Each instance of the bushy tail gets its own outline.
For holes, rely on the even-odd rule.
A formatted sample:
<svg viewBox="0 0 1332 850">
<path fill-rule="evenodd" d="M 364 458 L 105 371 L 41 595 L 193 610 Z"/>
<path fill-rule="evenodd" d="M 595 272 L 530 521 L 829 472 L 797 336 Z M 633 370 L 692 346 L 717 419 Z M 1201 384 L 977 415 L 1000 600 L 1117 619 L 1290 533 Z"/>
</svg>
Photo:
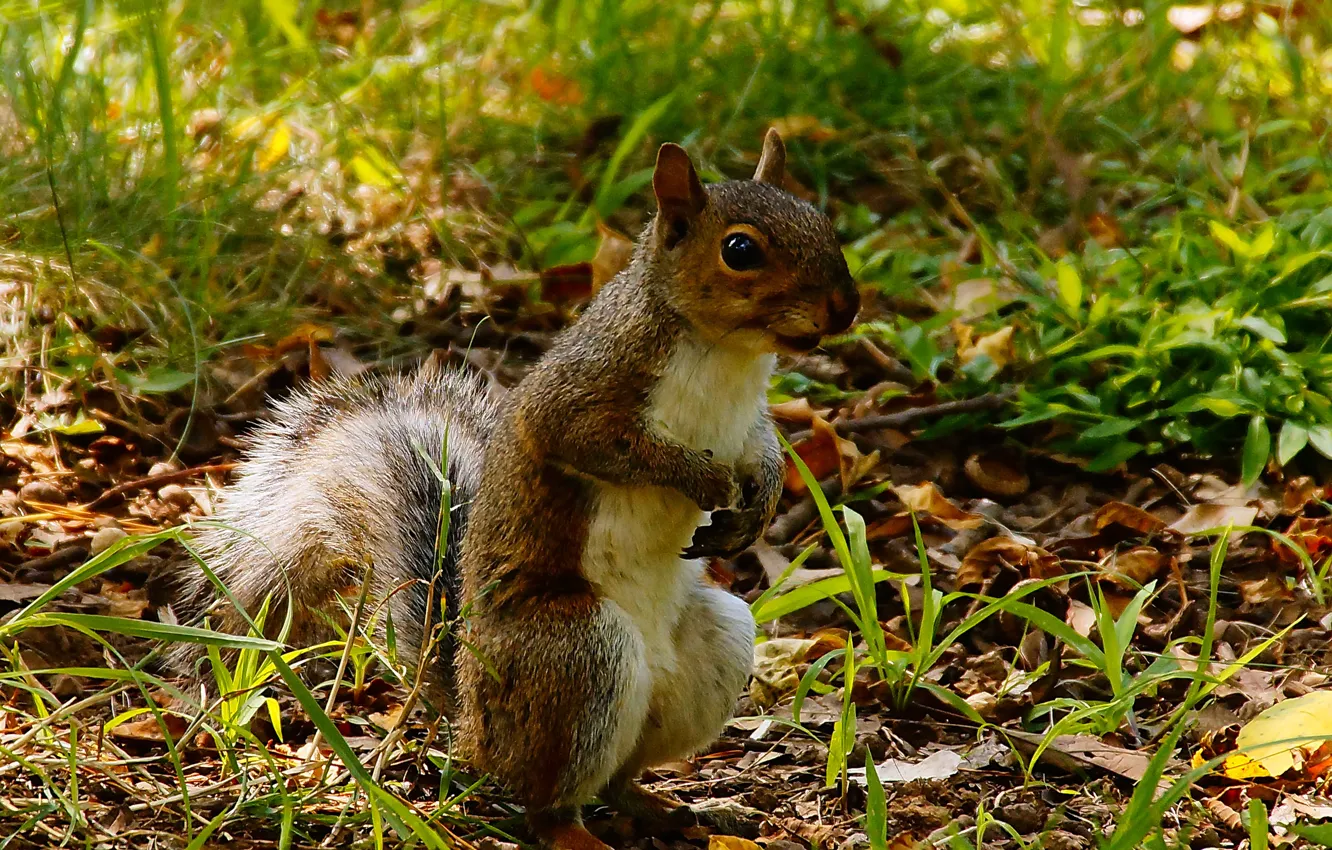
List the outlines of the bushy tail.
<svg viewBox="0 0 1332 850">
<path fill-rule="evenodd" d="M 255 431 L 235 482 L 223 492 L 217 514 L 195 537 L 196 549 L 209 568 L 252 619 L 270 599 L 263 631 L 275 638 L 290 604 L 291 626 L 286 639 L 293 645 L 310 645 L 332 635 L 330 622 L 347 621 L 339 597 L 354 607 L 366 575 L 370 575 L 367 610 L 374 613 L 381 635 L 390 616 L 398 657 L 408 669 L 415 669 L 429 631 L 457 613 L 459 582 L 457 563 L 469 503 L 479 488 L 484 445 L 497 420 L 500 398 L 478 378 L 429 366 L 414 376 L 332 379 L 277 403 L 273 419 Z M 182 568 L 175 607 L 181 622 L 209 621 L 215 629 L 236 633 L 250 631 L 245 618 L 195 563 Z M 439 652 L 421 668 L 432 688 L 450 689 L 451 643 L 446 637 Z M 203 652 L 195 645 L 179 644 L 169 649 L 168 664 L 179 672 L 192 674 Z M 437 545 L 444 525 L 442 509 L 447 509 L 447 535 L 442 552 Z M 444 476 L 451 484 L 446 502 Z"/>
</svg>

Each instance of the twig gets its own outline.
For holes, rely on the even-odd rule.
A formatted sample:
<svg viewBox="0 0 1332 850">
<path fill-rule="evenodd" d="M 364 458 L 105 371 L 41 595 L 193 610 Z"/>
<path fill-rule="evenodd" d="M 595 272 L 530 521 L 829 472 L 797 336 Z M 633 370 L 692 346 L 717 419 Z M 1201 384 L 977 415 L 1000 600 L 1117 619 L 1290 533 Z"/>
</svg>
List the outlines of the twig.
<svg viewBox="0 0 1332 850">
<path fill-rule="evenodd" d="M 229 471 L 238 465 L 234 462 L 211 464 L 160 473 L 120 484 L 108 489 L 90 502 L 84 507 L 89 508 L 99 507 L 109 501 L 122 496 L 129 491 L 173 483 L 199 473 L 220 472 Z"/>
<path fill-rule="evenodd" d="M 786 513 L 773 521 L 764 537 L 765 541 L 771 545 L 778 545 L 787 543 L 814 520 L 818 512 L 817 502 L 811 494 L 797 504 Z M 825 497 L 830 503 L 841 496 L 843 487 L 840 475 L 835 475 L 820 483 L 820 487 Z"/>
<path fill-rule="evenodd" d="M 895 413 L 866 416 L 855 419 L 837 421 L 834 426 L 840 434 L 849 434 L 885 428 L 898 428 L 912 424 L 921 419 L 954 414 L 996 409 L 1002 407 L 1012 396 L 1011 390 L 999 393 L 992 393 L 972 398 L 938 403 L 933 405 L 912 408 Z"/>
</svg>

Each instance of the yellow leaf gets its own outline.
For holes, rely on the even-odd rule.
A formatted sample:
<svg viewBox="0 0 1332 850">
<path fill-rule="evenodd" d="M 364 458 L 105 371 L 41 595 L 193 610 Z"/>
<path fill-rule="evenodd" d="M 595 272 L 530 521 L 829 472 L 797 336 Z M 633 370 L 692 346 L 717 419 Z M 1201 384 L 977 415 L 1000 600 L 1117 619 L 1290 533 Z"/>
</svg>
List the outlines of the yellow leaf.
<svg viewBox="0 0 1332 850">
<path fill-rule="evenodd" d="M 1255 760 L 1241 753 L 1226 757 L 1223 764 L 1223 774 L 1232 779 L 1240 780 L 1254 778 L 1269 778 L 1271 775 L 1261 762 Z"/>
<path fill-rule="evenodd" d="M 1290 769 L 1302 769 L 1307 754 L 1317 750 L 1325 741 L 1332 740 L 1332 691 L 1315 691 L 1300 697 L 1283 701 L 1265 710 L 1246 724 L 1236 738 L 1237 753 L 1226 760 L 1225 773 L 1233 778 L 1244 778 L 1254 776 L 1280 776 Z"/>
<path fill-rule="evenodd" d="M 723 835 L 710 835 L 709 840 L 708 850 L 761 850 L 760 846 L 751 840 L 735 836 Z"/>
<path fill-rule="evenodd" d="M 395 184 L 392 174 L 392 166 L 373 150 L 365 149 L 363 153 L 358 154 L 351 159 L 349 165 L 354 175 L 360 182 L 384 188 L 392 188 Z"/>
<path fill-rule="evenodd" d="M 271 137 L 257 158 L 256 165 L 261 170 L 269 169 L 285 156 L 290 148 L 291 136 L 290 128 L 285 121 L 279 120 L 275 126 Z"/>
<path fill-rule="evenodd" d="M 1000 370 L 1012 361 L 1015 355 L 1013 339 L 1015 327 L 1007 326 L 979 338 L 972 344 L 968 341 L 964 344 L 963 340 L 959 339 L 958 352 L 959 359 L 963 364 L 968 363 L 983 354 L 988 356 Z"/>
</svg>

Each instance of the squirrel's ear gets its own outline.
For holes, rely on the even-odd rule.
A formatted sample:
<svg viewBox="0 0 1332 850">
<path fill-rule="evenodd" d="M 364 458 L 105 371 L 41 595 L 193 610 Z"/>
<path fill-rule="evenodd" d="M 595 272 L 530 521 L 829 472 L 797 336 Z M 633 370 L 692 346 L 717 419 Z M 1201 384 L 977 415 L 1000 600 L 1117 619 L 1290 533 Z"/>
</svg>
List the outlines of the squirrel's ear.
<svg viewBox="0 0 1332 850">
<path fill-rule="evenodd" d="M 706 194 L 702 184 L 688 155 L 682 147 L 672 143 L 665 143 L 660 147 L 653 176 L 653 186 L 658 205 L 659 221 L 665 223 L 668 228 L 666 235 L 667 247 L 671 247 L 687 233 L 690 221 L 702 210 L 706 203 Z"/>
<path fill-rule="evenodd" d="M 769 183 L 780 187 L 784 180 L 785 156 L 785 147 L 782 139 L 776 128 L 770 128 L 765 135 L 761 156 L 753 179 L 758 182 Z"/>
</svg>

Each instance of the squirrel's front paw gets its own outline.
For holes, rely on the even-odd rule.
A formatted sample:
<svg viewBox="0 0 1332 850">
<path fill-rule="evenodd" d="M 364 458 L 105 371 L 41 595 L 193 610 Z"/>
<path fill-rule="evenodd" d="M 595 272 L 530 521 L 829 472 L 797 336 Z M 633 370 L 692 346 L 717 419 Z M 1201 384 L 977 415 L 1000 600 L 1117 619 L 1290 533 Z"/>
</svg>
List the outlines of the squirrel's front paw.
<svg viewBox="0 0 1332 850">
<path fill-rule="evenodd" d="M 710 557 L 730 558 L 745 550 L 761 535 L 771 516 L 772 508 L 772 499 L 764 497 L 756 480 L 750 479 L 742 486 L 739 505 L 734 509 L 717 511 L 712 514 L 710 523 L 697 529 L 689 546 L 680 554 L 687 558 Z"/>
<path fill-rule="evenodd" d="M 690 496 L 702 511 L 714 511 L 734 505 L 739 495 L 739 488 L 732 470 L 728 466 L 709 460 L 703 468 Z"/>
</svg>

